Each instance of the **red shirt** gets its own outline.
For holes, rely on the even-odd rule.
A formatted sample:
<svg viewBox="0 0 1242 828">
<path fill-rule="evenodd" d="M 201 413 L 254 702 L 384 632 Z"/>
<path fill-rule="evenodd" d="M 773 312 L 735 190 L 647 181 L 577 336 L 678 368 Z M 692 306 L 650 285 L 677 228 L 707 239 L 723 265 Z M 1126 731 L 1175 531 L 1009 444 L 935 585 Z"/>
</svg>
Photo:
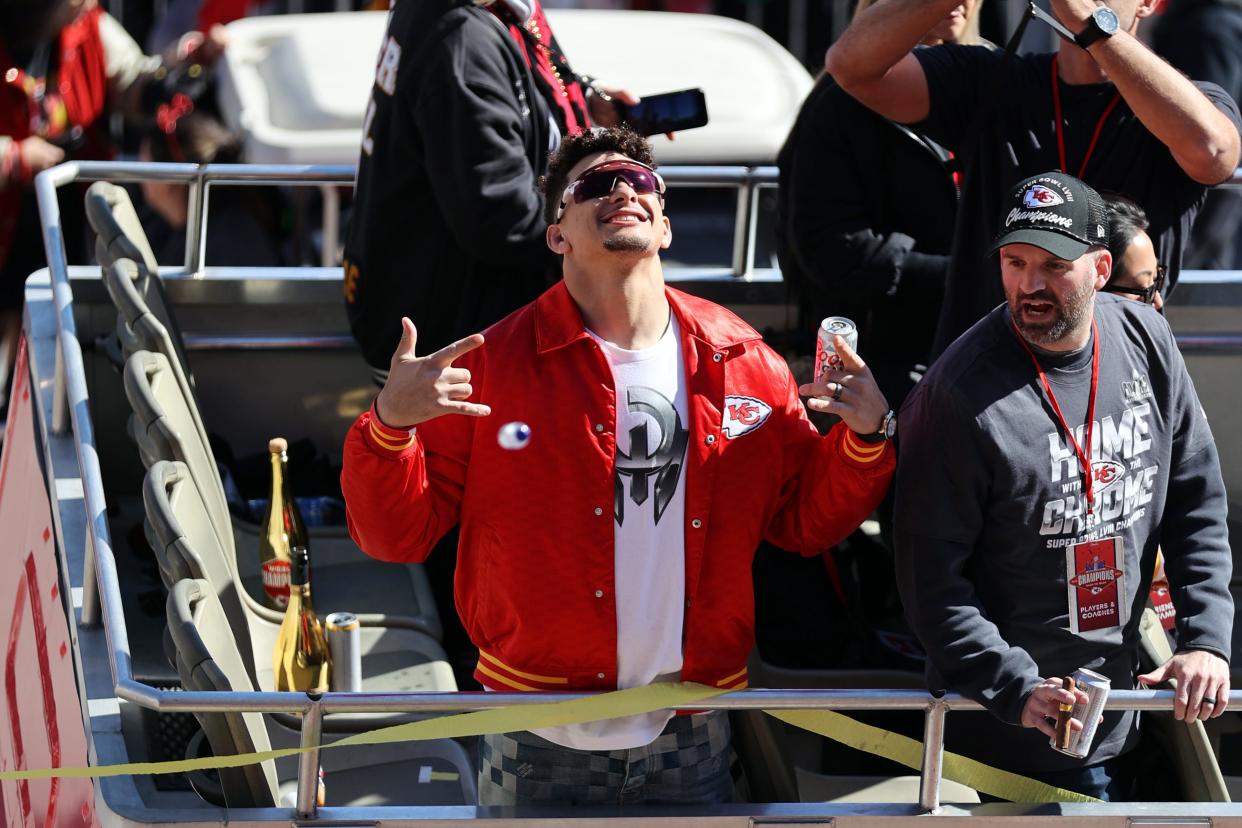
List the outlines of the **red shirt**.
<svg viewBox="0 0 1242 828">
<path fill-rule="evenodd" d="M 388 561 L 421 561 L 444 534 L 460 522 L 460 543 L 455 588 L 457 608 L 480 656 L 475 678 L 493 690 L 615 689 L 617 630 L 615 605 L 613 516 L 616 401 L 610 370 L 563 282 L 486 331 L 486 344 L 455 363 L 470 370 L 474 397 L 493 409 L 485 419 L 450 414 L 419 425 L 414 434 L 387 428 L 370 411 L 360 416 L 346 438 L 342 479 L 352 537 L 369 555 Z M 761 539 L 810 555 L 822 552 L 854 530 L 875 508 L 888 488 L 895 461 L 887 444 L 871 445 L 856 439 L 842 423 L 822 438 L 810 423 L 787 365 L 750 326 L 717 305 L 668 288 L 667 295 L 680 326 L 690 412 L 685 478 L 685 610 L 683 679 L 732 689 L 747 685 L 746 660 L 755 640 L 751 559 Z M 530 445 L 519 451 L 502 449 L 496 440 L 499 427 L 514 420 L 530 425 Z"/>
</svg>

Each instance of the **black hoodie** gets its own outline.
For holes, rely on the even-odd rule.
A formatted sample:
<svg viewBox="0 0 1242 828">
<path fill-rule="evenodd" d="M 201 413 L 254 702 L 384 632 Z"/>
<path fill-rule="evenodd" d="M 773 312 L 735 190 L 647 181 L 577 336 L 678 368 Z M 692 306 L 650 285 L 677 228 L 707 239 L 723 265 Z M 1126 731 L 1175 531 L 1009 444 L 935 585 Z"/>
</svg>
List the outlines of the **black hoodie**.
<svg viewBox="0 0 1242 828">
<path fill-rule="evenodd" d="M 345 243 L 345 299 L 352 330 L 370 365 L 386 369 L 401 334 L 400 317 L 408 314 L 418 327 L 418 351 L 422 355 L 483 328 L 537 297 L 556 278 L 556 259 L 544 242 L 545 226 L 537 180 L 545 171 L 552 135 L 549 108 L 537 90 L 523 53 L 497 18 L 484 7 L 443 0 L 409 0 L 395 4 L 381 50 L 364 130 L 353 208 Z"/>
</svg>

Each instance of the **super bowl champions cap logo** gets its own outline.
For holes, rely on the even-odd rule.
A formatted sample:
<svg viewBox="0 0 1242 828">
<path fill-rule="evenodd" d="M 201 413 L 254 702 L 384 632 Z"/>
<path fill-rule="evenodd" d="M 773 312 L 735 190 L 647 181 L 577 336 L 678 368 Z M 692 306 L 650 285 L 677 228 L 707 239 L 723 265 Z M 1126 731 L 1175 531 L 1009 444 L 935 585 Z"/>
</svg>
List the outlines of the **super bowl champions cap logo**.
<svg viewBox="0 0 1242 828">
<path fill-rule="evenodd" d="M 1063 204 L 1065 200 L 1055 192 L 1042 184 L 1034 184 L 1027 188 L 1022 197 L 1023 203 L 1028 207 L 1034 209 L 1053 206 Z"/>
<path fill-rule="evenodd" d="M 1055 171 L 1024 179 L 1012 189 L 1001 214 L 998 236 L 992 248 L 993 252 L 1006 245 L 1027 244 L 1037 246 L 1061 258 L 1072 261 L 1083 255 L 1091 245 L 1106 245 L 1108 240 L 1107 221 L 1103 200 L 1090 186 L 1075 177 Z"/>
</svg>

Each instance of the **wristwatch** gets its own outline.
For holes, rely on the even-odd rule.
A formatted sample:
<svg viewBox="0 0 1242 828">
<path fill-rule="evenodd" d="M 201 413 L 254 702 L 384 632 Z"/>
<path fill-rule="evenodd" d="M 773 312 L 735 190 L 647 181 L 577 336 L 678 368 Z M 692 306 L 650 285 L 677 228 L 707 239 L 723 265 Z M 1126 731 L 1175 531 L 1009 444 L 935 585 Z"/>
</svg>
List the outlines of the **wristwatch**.
<svg viewBox="0 0 1242 828">
<path fill-rule="evenodd" d="M 1088 19 L 1085 28 L 1075 36 L 1075 43 L 1084 50 L 1099 40 L 1110 37 L 1118 31 L 1119 25 L 1119 20 L 1115 12 L 1107 6 L 1101 5 L 1096 8 Z"/>
<path fill-rule="evenodd" d="M 897 430 L 897 417 L 895 411 L 890 409 L 883 418 L 878 431 L 870 434 L 858 435 L 858 438 L 868 443 L 880 443 L 894 438 Z"/>
</svg>

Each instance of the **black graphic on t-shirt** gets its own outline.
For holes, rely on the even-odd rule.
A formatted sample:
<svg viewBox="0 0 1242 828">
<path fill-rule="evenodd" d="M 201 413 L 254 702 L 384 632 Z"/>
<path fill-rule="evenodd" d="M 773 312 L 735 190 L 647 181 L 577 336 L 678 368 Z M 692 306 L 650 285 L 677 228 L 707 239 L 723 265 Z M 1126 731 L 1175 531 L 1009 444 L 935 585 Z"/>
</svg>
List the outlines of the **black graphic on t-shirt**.
<svg viewBox="0 0 1242 828">
<path fill-rule="evenodd" d="M 635 505 L 642 506 L 650 495 L 650 478 L 654 476 L 655 494 L 654 520 L 657 524 L 676 491 L 688 441 L 688 431 L 683 425 L 673 403 L 657 391 L 643 386 L 630 386 L 627 395 L 628 411 L 647 413 L 655 421 L 656 435 L 650 434 L 650 421 L 630 428 L 630 454 L 617 449 L 614 495 L 614 515 L 618 526 L 624 523 L 625 478 L 629 479 L 629 497 Z"/>
</svg>

